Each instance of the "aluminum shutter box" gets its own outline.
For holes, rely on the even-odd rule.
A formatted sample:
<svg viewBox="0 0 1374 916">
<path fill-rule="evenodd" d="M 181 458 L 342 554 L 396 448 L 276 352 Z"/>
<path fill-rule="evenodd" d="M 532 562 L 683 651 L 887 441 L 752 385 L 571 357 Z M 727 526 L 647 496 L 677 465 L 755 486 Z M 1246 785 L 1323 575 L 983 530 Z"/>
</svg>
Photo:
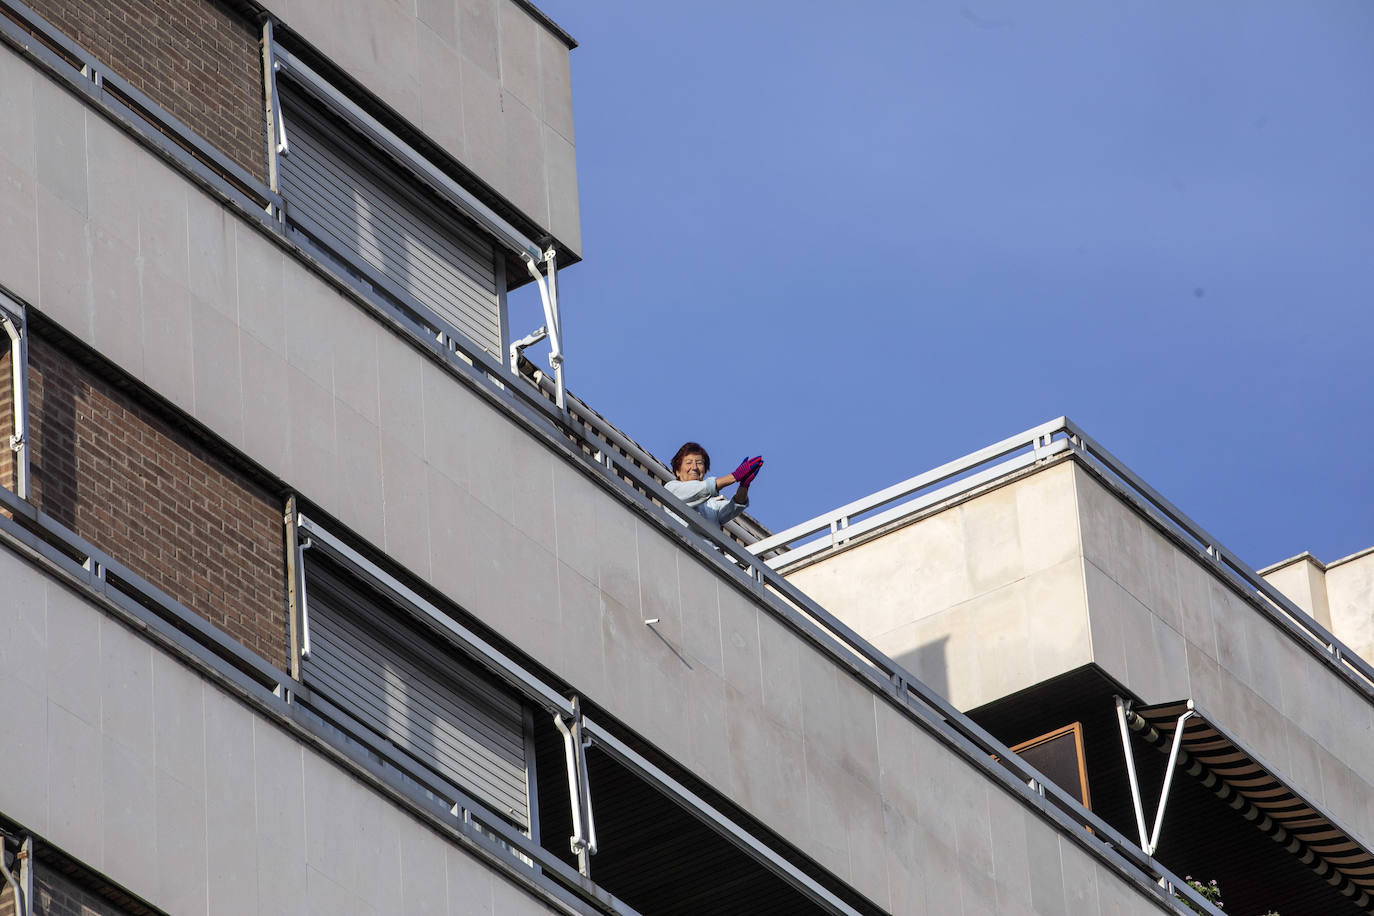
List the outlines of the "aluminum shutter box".
<svg viewBox="0 0 1374 916">
<path fill-rule="evenodd" d="M 495 244 L 478 226 L 439 202 L 375 146 L 320 110 L 318 105 L 282 81 L 281 98 L 289 142 L 289 153 L 279 158 L 278 189 L 286 203 L 287 221 L 344 261 L 380 274 L 498 359 L 502 359 L 501 304 Z"/>
<path fill-rule="evenodd" d="M 392 611 L 388 604 L 330 566 L 308 559 L 306 575 L 310 653 L 302 661 L 303 681 L 362 722 L 369 729 L 528 831 L 529 813 L 523 710 L 520 700 L 453 648 Z"/>
</svg>

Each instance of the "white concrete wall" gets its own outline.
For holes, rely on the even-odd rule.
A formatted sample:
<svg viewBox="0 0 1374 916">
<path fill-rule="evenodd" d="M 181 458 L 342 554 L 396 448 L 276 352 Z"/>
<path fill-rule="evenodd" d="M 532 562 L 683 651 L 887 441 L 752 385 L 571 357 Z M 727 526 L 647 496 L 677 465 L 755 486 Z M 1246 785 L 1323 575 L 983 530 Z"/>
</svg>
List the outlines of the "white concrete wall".
<svg viewBox="0 0 1374 916">
<path fill-rule="evenodd" d="M 374 93 L 571 250 L 581 251 L 570 75 L 569 49 L 561 38 L 511 0 L 270 0 L 265 4 L 287 24 L 351 76 Z"/>
<path fill-rule="evenodd" d="M 1324 626 L 1331 630 L 1332 622 L 1325 580 L 1325 567 L 1310 554 L 1305 553 L 1288 561 L 1261 571 L 1263 578 L 1280 591 L 1298 606 Z"/>
<path fill-rule="evenodd" d="M 1068 840 L 1054 841 L 1045 823 L 790 633 L 752 599 L 594 481 L 592 475 L 513 423 L 263 236 L 6 52 L 0 53 L 0 100 L 13 128 L 0 135 L 0 189 L 8 189 L 15 244 L 0 247 L 0 282 L 353 528 L 879 904 L 899 913 L 946 912 L 950 897 L 963 900 L 963 912 L 1017 911 L 1016 901 L 1033 900 L 1035 913 L 1063 913 L 1061 893 L 1072 899 L 1074 913 L 1120 913 L 1157 907 Z M 74 841 L 96 864 L 108 862 L 107 843 Z M 331 786 L 338 778 L 306 766 L 304 792 L 320 779 Z M 992 590 L 1004 573 L 979 569 L 975 581 Z M 235 707 L 203 698 L 234 729 Z M 1047 566 L 1052 564 L 1031 537 L 1025 550 Z M 46 815 L 15 800 L 25 819 Z M 335 870 L 346 889 L 354 879 L 345 867 Z M 39 270 L 12 251 L 30 251 Z M 61 155 L 60 170 L 41 164 Z"/>
<path fill-rule="evenodd" d="M 1366 660 L 1374 664 L 1374 551 L 1365 551 L 1327 565 L 1325 573 L 1326 592 L 1329 600 L 1332 632 Z"/>
<path fill-rule="evenodd" d="M 0 740 L 5 775 L 0 781 L 0 811 L 168 913 L 182 914 L 471 914 L 477 916 L 532 916 L 555 911 L 451 841 L 417 820 L 352 775 L 15 554 L 0 546 L 0 696 L 5 697 L 6 721 Z"/>
<path fill-rule="evenodd" d="M 962 709 L 970 709 L 1091 661 L 1091 651 L 1072 467 L 1063 463 L 1018 481 L 787 574 L 788 579 Z"/>
</svg>

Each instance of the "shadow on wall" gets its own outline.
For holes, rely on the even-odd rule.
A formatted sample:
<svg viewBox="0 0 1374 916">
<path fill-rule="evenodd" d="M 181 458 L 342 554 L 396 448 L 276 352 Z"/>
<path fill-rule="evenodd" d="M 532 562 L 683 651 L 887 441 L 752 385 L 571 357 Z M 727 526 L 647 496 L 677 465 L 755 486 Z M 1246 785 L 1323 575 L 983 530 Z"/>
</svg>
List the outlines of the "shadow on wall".
<svg viewBox="0 0 1374 916">
<path fill-rule="evenodd" d="M 29 353 L 29 438 L 31 443 L 30 466 L 30 501 L 42 511 L 73 531 L 78 531 L 77 448 L 76 416 L 78 399 L 87 393 L 75 378 L 63 378 L 55 360 L 49 360 L 46 348 L 31 345 Z"/>
<path fill-rule="evenodd" d="M 949 638 L 944 636 L 903 653 L 894 656 L 894 660 L 913 674 L 923 683 L 941 696 L 948 699 L 949 693 L 949 677 L 947 655 L 947 645 Z"/>
</svg>

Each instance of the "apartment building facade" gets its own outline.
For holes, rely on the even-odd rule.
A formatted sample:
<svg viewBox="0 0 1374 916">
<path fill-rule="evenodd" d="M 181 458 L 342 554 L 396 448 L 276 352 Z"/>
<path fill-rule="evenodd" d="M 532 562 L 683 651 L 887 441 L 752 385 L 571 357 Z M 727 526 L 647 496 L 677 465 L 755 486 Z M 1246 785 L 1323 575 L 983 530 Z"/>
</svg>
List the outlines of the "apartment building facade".
<svg viewBox="0 0 1374 916">
<path fill-rule="evenodd" d="M 1007 747 L 1020 740 L 1000 724 L 1087 696 L 1124 696 L 1143 733 L 1154 705 L 1192 698 L 1299 794 L 1350 847 L 1323 853 L 1344 882 L 1301 888 L 1294 905 L 1368 908 L 1356 851 L 1368 848 L 1367 774 L 1368 665 L 1315 646 L 1309 615 L 1222 570 L 1193 570 L 1155 512 L 1109 486 L 1081 432 L 1066 426 L 1017 443 L 979 478 L 823 552 L 746 524 L 714 532 L 662 493 L 663 466 L 563 388 L 556 271 L 581 258 L 568 35 L 524 0 L 237 2 L 233 0 L 0 0 L 0 311 L 6 332 L 0 362 L 0 650 L 2 909 L 17 913 L 1147 913 L 1209 906 L 1122 824 L 1124 806 L 1099 808 Z M 950 655 L 943 678 L 890 632 L 1011 585 L 1019 620 L 1050 607 L 1051 626 L 1024 664 L 992 662 L 999 640 L 979 643 L 971 669 Z M 824 574 L 982 504 L 1003 507 L 950 536 L 961 557 L 928 565 L 932 583 L 959 569 L 971 594 L 942 598 L 885 570 Z M 526 282 L 539 290 L 552 357 L 546 370 L 518 358 L 505 294 Z M 1189 627 L 1198 602 L 1150 592 L 1164 567 L 1205 593 L 1210 642 Z M 1078 520 L 1043 539 L 1007 502 Z M 1268 677 L 1275 657 L 1303 675 L 1304 694 Z M 1159 648 L 1137 655 L 1141 620 Z"/>
</svg>

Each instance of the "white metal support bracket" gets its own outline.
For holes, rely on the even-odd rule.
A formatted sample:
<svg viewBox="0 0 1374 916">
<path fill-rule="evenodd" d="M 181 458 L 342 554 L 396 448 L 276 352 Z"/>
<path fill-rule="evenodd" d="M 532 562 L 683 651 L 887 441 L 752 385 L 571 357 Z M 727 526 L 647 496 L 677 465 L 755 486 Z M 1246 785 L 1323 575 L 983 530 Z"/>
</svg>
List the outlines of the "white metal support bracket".
<svg viewBox="0 0 1374 916">
<path fill-rule="evenodd" d="M 14 856 L 17 875 L 5 864 L 5 843 L 0 839 L 0 877 L 5 885 L 10 886 L 15 902 L 14 910 L 15 916 L 32 916 L 33 886 L 33 837 L 25 837 Z"/>
<path fill-rule="evenodd" d="M 1130 703 L 1120 697 L 1115 697 L 1116 711 L 1129 778 L 1141 849 L 1150 857 L 1157 848 L 1169 794 L 1180 751 L 1186 720 L 1195 714 L 1192 701 L 1188 701 L 1188 710 L 1178 717 L 1164 780 L 1161 790 L 1152 831 L 1147 835 L 1143 807 L 1126 718 Z"/>
<path fill-rule="evenodd" d="M 597 842 L 586 760 L 586 748 L 590 743 L 590 738 L 585 734 L 579 698 L 573 697 L 573 714 L 567 722 L 561 714 L 554 714 L 554 723 L 564 738 L 569 790 L 573 822 L 573 833 L 570 839 L 570 850 L 578 856 L 579 870 L 584 876 L 590 877 L 590 857 L 597 852 Z"/>
<path fill-rule="evenodd" d="M 549 364 L 554 373 L 555 391 L 555 403 L 560 410 L 566 410 L 566 400 L 563 370 L 563 356 L 560 315 L 557 294 L 557 279 L 556 250 L 551 246 L 543 253 L 542 261 L 546 266 L 547 277 L 541 273 L 535 258 L 522 250 L 520 255 L 539 290 L 545 317 L 545 325 L 550 343 Z"/>
<path fill-rule="evenodd" d="M 29 499 L 29 459 L 27 445 L 27 338 L 23 306 L 5 297 L 0 297 L 0 322 L 10 342 L 13 412 L 13 432 L 8 437 L 8 445 L 15 457 L 15 493 L 22 499 Z"/>
<path fill-rule="evenodd" d="M 296 559 L 298 572 L 299 594 L 299 617 L 301 625 L 301 637 L 300 656 L 302 660 L 310 658 L 311 649 L 307 589 L 304 560 L 305 551 L 313 546 L 313 540 L 308 536 L 299 540 Z"/>
</svg>

